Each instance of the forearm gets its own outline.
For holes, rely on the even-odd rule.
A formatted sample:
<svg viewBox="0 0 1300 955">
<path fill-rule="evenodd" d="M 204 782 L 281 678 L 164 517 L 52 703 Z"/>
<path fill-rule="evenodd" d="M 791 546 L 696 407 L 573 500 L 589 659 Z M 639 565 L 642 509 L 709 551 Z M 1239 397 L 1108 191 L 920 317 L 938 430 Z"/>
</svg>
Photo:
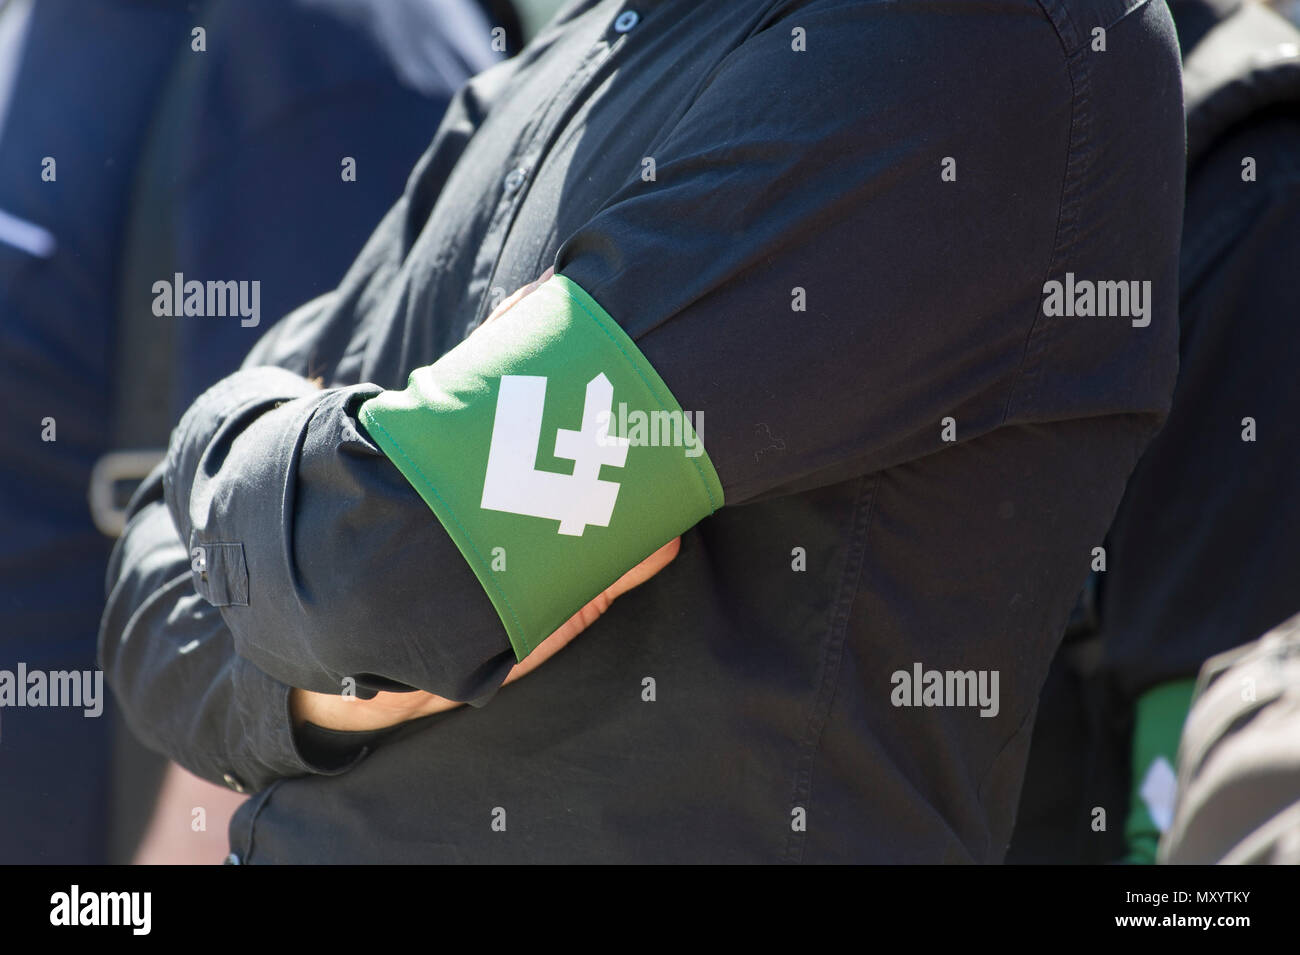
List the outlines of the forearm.
<svg viewBox="0 0 1300 955">
<path fill-rule="evenodd" d="M 237 653 L 283 683 L 331 695 L 352 691 L 363 698 L 378 690 L 414 687 L 455 700 L 475 700 L 492 694 L 515 661 L 499 621 L 455 547 L 416 493 L 356 425 L 354 406 L 380 389 L 366 385 L 326 390 L 278 368 L 242 370 L 201 396 L 175 431 L 166 467 L 167 501 L 179 531 L 202 568 L 193 572 L 194 587 L 226 623 Z"/>
<path fill-rule="evenodd" d="M 190 555 L 180 542 L 160 498 L 161 484 L 156 475 L 143 489 L 133 517 L 114 552 L 109 569 L 110 590 L 99 636 L 100 663 L 132 728 L 145 744 L 163 753 L 201 778 L 254 792 L 278 778 L 332 769 L 306 760 L 292 737 L 288 713 L 290 689 L 235 654 L 232 640 L 217 609 L 195 594 L 190 579 Z"/>
</svg>

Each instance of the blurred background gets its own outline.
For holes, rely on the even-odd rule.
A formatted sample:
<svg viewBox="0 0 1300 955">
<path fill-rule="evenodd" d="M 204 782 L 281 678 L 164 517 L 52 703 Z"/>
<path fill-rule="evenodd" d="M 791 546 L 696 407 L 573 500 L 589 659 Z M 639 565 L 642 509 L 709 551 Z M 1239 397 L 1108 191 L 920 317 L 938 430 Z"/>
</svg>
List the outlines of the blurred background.
<svg viewBox="0 0 1300 955">
<path fill-rule="evenodd" d="M 279 316 L 336 285 L 429 142 L 451 95 L 469 76 L 518 51 L 560 5 L 551 0 L 0 0 L 0 394 L 6 406 L 0 493 L 0 667 L 19 683 L 26 674 L 86 674 L 93 670 L 107 559 L 131 490 L 161 455 L 171 428 L 197 394 L 234 369 L 255 341 Z M 219 862 L 226 856 L 226 820 L 244 795 L 203 782 L 140 747 L 120 720 L 103 685 L 86 680 L 84 706 L 52 706 L 0 696 L 0 862 L 87 863 L 140 861 Z M 198 279 L 259 280 L 259 319 L 160 320 L 154 309 L 153 282 L 178 275 Z"/>
</svg>

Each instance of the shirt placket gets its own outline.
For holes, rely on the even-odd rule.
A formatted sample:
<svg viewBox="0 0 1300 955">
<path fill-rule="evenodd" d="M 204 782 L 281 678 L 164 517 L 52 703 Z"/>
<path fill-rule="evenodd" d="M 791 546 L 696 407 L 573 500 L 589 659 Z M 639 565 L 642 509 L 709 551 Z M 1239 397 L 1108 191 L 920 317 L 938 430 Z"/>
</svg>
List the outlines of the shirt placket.
<svg viewBox="0 0 1300 955">
<path fill-rule="evenodd" d="M 541 119 L 519 140 L 503 164 L 507 171 L 502 178 L 497 200 L 486 232 L 475 259 L 471 282 L 477 287 L 477 302 L 465 335 L 484 320 L 494 304 L 491 293 L 503 250 L 519 209 L 526 196 L 538 169 L 581 103 L 585 101 L 603 67 L 627 45 L 634 30 L 642 22 L 642 13 L 626 6 L 618 11 L 575 69 L 546 104 Z"/>
</svg>

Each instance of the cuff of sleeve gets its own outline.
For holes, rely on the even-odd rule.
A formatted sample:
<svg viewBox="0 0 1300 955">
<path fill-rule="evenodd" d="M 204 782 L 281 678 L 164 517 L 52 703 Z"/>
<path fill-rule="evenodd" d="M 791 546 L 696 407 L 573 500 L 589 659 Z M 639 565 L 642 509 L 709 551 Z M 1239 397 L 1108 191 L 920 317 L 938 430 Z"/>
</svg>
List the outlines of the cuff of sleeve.
<svg viewBox="0 0 1300 955">
<path fill-rule="evenodd" d="M 519 660 L 637 562 L 723 505 L 722 486 L 702 444 L 702 416 L 684 412 L 665 383 L 620 326 L 577 283 L 557 274 L 491 323 L 482 326 L 435 364 L 412 372 L 406 390 L 384 392 L 361 405 L 359 419 L 375 442 L 433 511 L 479 579 L 499 615 Z"/>
<path fill-rule="evenodd" d="M 201 460 L 226 423 L 249 413 L 260 413 L 269 404 L 289 400 L 319 391 L 315 385 L 299 376 L 280 368 L 258 367 L 235 372 L 200 395 L 185 413 L 172 434 L 165 464 L 164 479 L 166 504 L 183 541 L 190 540 L 191 525 L 188 504 L 196 473 Z"/>
<path fill-rule="evenodd" d="M 394 729 L 390 728 L 368 731 L 340 731 L 308 722 L 296 728 L 294 736 L 299 754 L 309 763 L 317 768 L 317 773 L 344 772 L 350 769 L 369 752 L 371 746 Z"/>
<path fill-rule="evenodd" d="M 241 781 L 252 791 L 257 791 L 279 778 L 309 774 L 322 775 L 338 775 L 348 771 L 368 755 L 373 744 L 388 731 L 345 733 L 320 730 L 333 735 L 328 744 L 318 745 L 321 736 L 309 733 L 304 736 L 295 732 L 290 706 L 291 687 L 266 674 L 249 661 L 236 656 L 235 671 L 235 698 L 249 742 L 256 743 L 257 752 L 247 768 L 249 777 Z"/>
</svg>

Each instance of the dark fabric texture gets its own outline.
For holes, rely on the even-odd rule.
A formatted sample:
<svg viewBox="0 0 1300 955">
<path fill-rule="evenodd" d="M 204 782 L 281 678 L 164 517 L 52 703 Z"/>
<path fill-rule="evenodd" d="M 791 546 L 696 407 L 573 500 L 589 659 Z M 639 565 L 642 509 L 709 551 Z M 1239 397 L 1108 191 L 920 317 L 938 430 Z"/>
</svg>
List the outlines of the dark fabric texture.
<svg viewBox="0 0 1300 955">
<path fill-rule="evenodd" d="M 1112 832 L 1122 831 L 1134 704 L 1140 693 L 1164 681 L 1192 678 L 1208 658 L 1255 639 L 1300 609 L 1300 498 L 1293 492 L 1300 469 L 1300 445 L 1290 410 L 1300 406 L 1300 388 L 1295 371 L 1300 342 L 1295 303 L 1300 300 L 1300 59 L 1278 54 L 1300 43 L 1300 34 L 1282 19 L 1253 3 L 1189 0 L 1171 5 L 1187 62 L 1190 161 L 1180 273 L 1181 361 L 1172 412 L 1132 476 L 1106 542 L 1108 566 L 1100 581 L 1099 625 L 1084 648 L 1065 649 L 1054 663 L 1053 699 L 1044 699 L 1045 718 L 1038 724 L 1012 860 L 1107 862 L 1119 853 L 1113 837 L 1090 830 L 1091 808 L 1109 807 Z M 1256 162 L 1256 181 L 1242 181 L 1243 158 Z M 1254 442 L 1241 440 L 1246 416 L 1257 422 Z"/>
<path fill-rule="evenodd" d="M 812 2 L 640 3 L 632 24 L 619 3 L 578 0 L 518 57 L 475 78 L 458 95 L 403 194 L 336 290 L 285 319 L 262 340 L 243 371 L 200 399 L 173 437 L 166 500 L 184 538 L 244 545 L 250 604 L 218 608 L 230 638 L 212 636 L 215 658 L 191 664 L 166 654 L 180 621 L 167 621 L 163 596 L 155 620 L 122 625 L 149 590 L 124 551 L 103 640 L 106 666 L 127 699 L 171 709 L 157 742 L 209 776 L 238 760 L 259 795 L 235 817 L 231 843 L 243 861 L 998 861 L 1008 842 L 1038 691 L 1073 601 L 1135 461 L 1167 410 L 1176 367 L 1176 271 L 1184 169 L 1177 49 L 1164 4 L 1002 2 L 976 5 Z M 650 583 L 622 597 L 576 644 L 486 702 L 508 669 L 510 647 L 495 612 L 432 514 L 355 422 L 359 396 L 395 387 L 466 337 L 497 302 L 551 265 L 587 289 L 636 342 L 686 409 L 704 413 L 704 443 L 725 487 L 727 506 L 684 536 L 680 556 Z M 336 691 L 345 675 L 372 690 L 408 685 L 482 703 L 400 727 L 345 773 L 324 776 L 293 760 L 280 686 Z M 1065 275 L 1153 283 L 1151 322 L 1043 316 L 1043 283 Z M 927 668 L 998 670 L 1002 689 L 996 716 L 956 707 L 897 708 L 890 675 L 919 661 Z M 231 655 L 256 663 L 278 687 L 235 734 L 200 696 L 169 693 L 166 671 L 225 686 Z M 325 379 L 318 394 L 259 363 Z M 1090 53 L 1090 23 L 1108 30 L 1109 53 Z M 957 159 L 957 182 L 940 179 L 947 156 Z M 147 648 L 134 664 L 118 655 L 135 643 Z M 165 505 L 141 501 L 142 526 Z"/>
</svg>

